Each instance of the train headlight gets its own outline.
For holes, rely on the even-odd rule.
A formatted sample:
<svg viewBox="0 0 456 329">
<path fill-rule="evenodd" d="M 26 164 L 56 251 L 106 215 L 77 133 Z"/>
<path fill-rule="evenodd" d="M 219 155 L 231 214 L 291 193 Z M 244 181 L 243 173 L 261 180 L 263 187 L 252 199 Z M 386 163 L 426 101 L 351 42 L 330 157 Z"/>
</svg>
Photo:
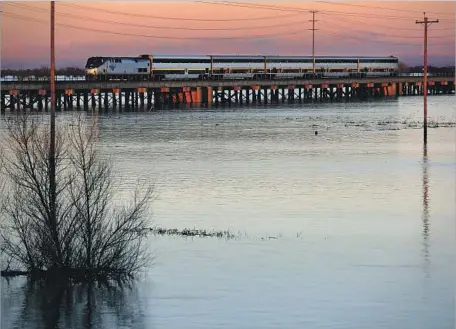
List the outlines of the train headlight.
<svg viewBox="0 0 456 329">
<path fill-rule="evenodd" d="M 92 68 L 90 69 L 86 69 L 86 74 L 89 75 L 95 75 L 97 74 L 97 70 L 96 68 Z"/>
</svg>

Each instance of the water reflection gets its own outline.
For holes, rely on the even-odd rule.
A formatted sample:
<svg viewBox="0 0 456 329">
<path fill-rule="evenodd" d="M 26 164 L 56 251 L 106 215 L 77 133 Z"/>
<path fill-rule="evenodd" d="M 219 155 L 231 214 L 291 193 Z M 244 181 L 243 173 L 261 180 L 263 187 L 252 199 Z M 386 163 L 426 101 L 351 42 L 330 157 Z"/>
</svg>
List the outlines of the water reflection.
<svg viewBox="0 0 456 329">
<path fill-rule="evenodd" d="M 76 285 L 36 282 L 28 281 L 21 288 L 22 303 L 16 314 L 9 314 L 9 328 L 28 328 L 33 322 L 33 327 L 38 329 L 89 328 L 145 328 L 144 321 L 144 313 L 139 301 L 137 290 L 132 286 L 128 286 L 116 284 L 84 284 Z"/>
<path fill-rule="evenodd" d="M 423 183 L 423 203 L 422 222 L 423 228 L 422 232 L 424 269 L 426 278 L 429 278 L 430 274 L 430 268 L 429 245 L 429 236 L 430 232 L 429 215 L 429 189 L 428 184 L 429 180 L 428 171 L 428 162 L 427 145 L 424 143 L 423 150 L 422 175 Z"/>
<path fill-rule="evenodd" d="M 210 239 L 187 240 L 171 238 L 154 238 L 151 242 L 159 260 L 151 275 L 156 289 L 141 283 L 141 292 L 118 292 L 121 297 L 97 287 L 78 287 L 57 292 L 54 288 L 22 286 L 23 282 L 2 289 L 2 328 L 168 328 L 237 328 L 241 327 L 274 328 L 448 328 L 454 323 L 452 250 L 451 217 L 454 213 L 449 191 L 454 181 L 454 128 L 436 128 L 426 150 L 422 150 L 421 131 L 412 129 L 390 130 L 401 125 L 404 117 L 416 119 L 417 99 L 401 98 L 398 107 L 393 104 L 371 106 L 354 104 L 296 107 L 221 110 L 159 111 L 149 113 L 85 112 L 89 124 L 97 115 L 101 146 L 116 162 L 116 170 L 122 178 L 121 191 L 129 192 L 136 178 L 149 173 L 159 176 L 157 187 L 160 197 L 154 204 L 154 224 L 170 228 L 196 228 L 241 230 L 251 236 L 269 236 L 283 233 L 284 239 L 263 241 L 246 238 L 232 243 Z M 435 97 L 436 115 L 448 116 L 449 98 Z M 0 135 L 5 134 L 4 123 L 0 121 Z"/>
</svg>

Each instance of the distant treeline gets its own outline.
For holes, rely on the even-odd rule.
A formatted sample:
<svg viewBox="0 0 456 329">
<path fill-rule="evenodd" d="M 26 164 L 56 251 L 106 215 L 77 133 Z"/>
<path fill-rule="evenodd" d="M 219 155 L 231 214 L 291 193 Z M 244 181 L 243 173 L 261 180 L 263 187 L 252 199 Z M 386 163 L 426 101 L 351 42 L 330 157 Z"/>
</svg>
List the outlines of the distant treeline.
<svg viewBox="0 0 456 329">
<path fill-rule="evenodd" d="M 428 72 L 431 73 L 455 73 L 455 66 L 448 66 L 440 67 L 432 66 L 428 66 Z M 408 66 L 402 67 L 402 72 L 407 73 L 421 73 L 423 72 L 423 68 L 424 66 L 420 65 L 422 66 Z"/>
<path fill-rule="evenodd" d="M 1 69 L 1 77 L 8 76 L 12 76 L 23 77 L 34 76 L 41 77 L 50 76 L 50 67 L 39 67 L 41 68 L 29 69 Z M 84 68 L 70 67 L 65 67 L 63 68 L 56 68 L 56 75 L 77 76 L 81 76 L 85 74 Z"/>
</svg>

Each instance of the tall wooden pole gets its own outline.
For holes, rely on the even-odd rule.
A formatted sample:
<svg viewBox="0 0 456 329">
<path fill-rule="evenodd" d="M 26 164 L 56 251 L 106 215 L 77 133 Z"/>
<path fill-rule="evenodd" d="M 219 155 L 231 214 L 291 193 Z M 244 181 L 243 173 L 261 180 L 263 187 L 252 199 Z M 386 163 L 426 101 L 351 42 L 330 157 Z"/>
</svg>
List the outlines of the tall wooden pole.
<svg viewBox="0 0 456 329">
<path fill-rule="evenodd" d="M 51 25 L 50 56 L 50 92 L 51 96 L 50 103 L 51 101 L 50 124 L 50 148 L 49 152 L 50 170 L 50 186 L 51 208 L 54 204 L 55 198 L 55 135 L 55 113 L 56 109 L 55 80 L 55 18 L 55 1 L 51 1 L 51 17 L 50 19 Z"/>
<path fill-rule="evenodd" d="M 50 20 L 51 24 L 50 29 L 51 40 L 50 41 L 50 86 L 51 100 L 50 98 L 51 104 L 51 131 L 55 128 L 54 123 L 55 125 L 55 33 L 54 35 L 55 27 L 55 1 L 51 1 L 51 15 Z"/>
<path fill-rule="evenodd" d="M 424 68 L 423 72 L 424 76 L 423 86 L 424 106 L 424 143 L 427 144 L 427 35 L 428 19 L 426 16 L 424 19 L 425 24 L 424 33 Z"/>
<path fill-rule="evenodd" d="M 312 29 L 310 29 L 312 32 L 312 54 L 313 70 L 313 74 L 315 74 L 315 29 L 315 24 L 316 20 L 315 19 L 315 15 L 316 11 L 311 11 L 312 15 Z"/>
<path fill-rule="evenodd" d="M 55 107 L 56 103 L 55 86 L 55 25 L 55 1 L 51 1 L 51 15 L 50 20 L 51 24 L 50 31 L 51 36 L 50 45 L 50 91 L 51 97 L 50 102 L 51 102 L 50 125 L 50 138 L 49 161 L 49 168 L 50 208 L 50 220 L 52 233 L 55 244 L 58 240 L 57 234 L 56 197 L 56 172 L 55 137 Z M 59 255 L 58 245 L 56 245 L 57 258 L 60 259 Z"/>
<path fill-rule="evenodd" d="M 423 86 L 424 108 L 424 139 L 424 144 L 427 144 L 427 65 L 428 67 L 427 60 L 427 37 L 428 25 L 439 22 L 439 20 L 431 21 L 428 20 L 425 13 L 423 13 L 424 15 L 424 21 L 416 21 L 416 24 L 424 24 L 424 59 L 423 82 Z"/>
</svg>

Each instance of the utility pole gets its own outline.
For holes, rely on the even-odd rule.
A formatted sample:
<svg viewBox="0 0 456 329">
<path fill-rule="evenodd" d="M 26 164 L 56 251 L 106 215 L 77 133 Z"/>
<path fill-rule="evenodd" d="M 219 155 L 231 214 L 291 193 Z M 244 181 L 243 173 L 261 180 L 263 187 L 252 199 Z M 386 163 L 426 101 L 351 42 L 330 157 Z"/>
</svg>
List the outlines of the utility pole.
<svg viewBox="0 0 456 329">
<path fill-rule="evenodd" d="M 315 28 L 315 21 L 316 23 L 315 17 L 315 13 L 318 11 L 313 11 L 315 10 L 309 12 L 313 13 L 312 14 L 312 18 L 313 17 L 311 21 L 312 23 L 312 29 L 308 29 L 312 31 L 312 49 L 313 67 L 313 74 L 315 74 L 315 30 L 318 30 L 316 29 Z"/>
<path fill-rule="evenodd" d="M 50 91 L 51 97 L 50 102 L 51 102 L 50 125 L 50 138 L 49 161 L 49 175 L 50 201 L 49 199 L 50 207 L 50 220 L 54 243 L 57 242 L 56 229 L 57 225 L 56 210 L 56 172 L 55 135 L 55 107 L 56 103 L 55 86 L 55 1 L 52 0 L 50 4 L 51 5 L 50 10 L 51 17 L 50 18 L 50 33 L 51 37 L 50 44 Z M 58 248 L 57 244 L 55 247 Z"/>
<path fill-rule="evenodd" d="M 423 71 L 424 78 L 423 85 L 424 107 L 424 144 L 427 144 L 427 38 L 428 38 L 427 34 L 428 26 L 432 24 L 433 23 L 439 23 L 439 20 L 429 21 L 424 11 L 424 21 L 420 21 L 416 20 L 416 24 L 424 24 L 424 73 Z"/>
<path fill-rule="evenodd" d="M 51 207 L 53 206 L 53 202 L 55 202 L 55 113 L 56 109 L 55 80 L 55 1 L 52 0 L 50 6 L 51 4 L 51 12 L 50 23 L 51 21 L 50 32 L 51 37 L 50 44 L 50 91 L 51 97 L 50 102 L 51 102 L 50 125 L 50 148 L 49 152 L 50 170 L 50 187 Z"/>
</svg>

